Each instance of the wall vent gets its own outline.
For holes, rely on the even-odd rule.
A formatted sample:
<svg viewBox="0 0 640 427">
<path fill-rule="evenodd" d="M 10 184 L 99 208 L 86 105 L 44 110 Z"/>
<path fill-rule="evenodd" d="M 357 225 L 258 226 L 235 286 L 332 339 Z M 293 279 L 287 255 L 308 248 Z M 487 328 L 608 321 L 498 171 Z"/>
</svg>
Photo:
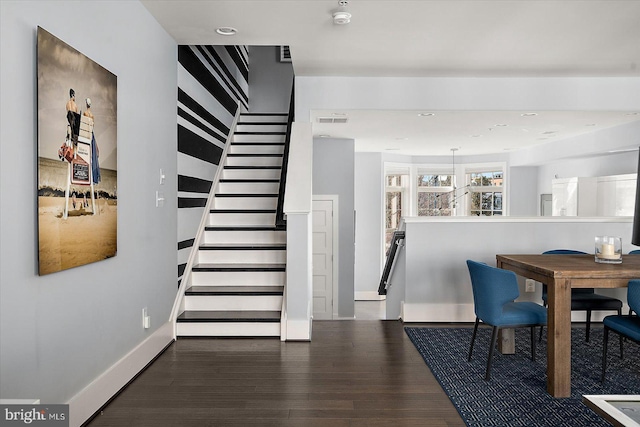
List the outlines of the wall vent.
<svg viewBox="0 0 640 427">
<path fill-rule="evenodd" d="M 317 117 L 317 122 L 322 124 L 347 123 L 348 119 L 349 118 L 343 117 Z"/>
<path fill-rule="evenodd" d="M 291 56 L 290 54 L 290 50 L 289 46 L 280 46 L 279 50 L 280 52 L 280 62 L 292 62 Z"/>
</svg>

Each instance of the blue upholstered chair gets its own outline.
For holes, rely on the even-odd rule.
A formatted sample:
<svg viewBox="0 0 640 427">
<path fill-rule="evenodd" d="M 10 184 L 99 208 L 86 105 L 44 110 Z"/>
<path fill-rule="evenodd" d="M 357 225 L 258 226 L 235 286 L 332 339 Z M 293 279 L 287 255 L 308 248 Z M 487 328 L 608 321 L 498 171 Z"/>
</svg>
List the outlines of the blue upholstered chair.
<svg viewBox="0 0 640 427">
<path fill-rule="evenodd" d="M 630 254 L 640 254 L 640 250 L 633 250 L 628 253 Z"/>
<path fill-rule="evenodd" d="M 635 315 L 630 313 L 628 316 L 616 315 L 606 316 L 604 320 L 603 356 L 601 381 L 604 383 L 607 359 L 607 348 L 609 331 L 613 331 L 617 333 L 621 336 L 633 341 L 640 343 L 640 279 L 635 279 L 628 282 L 627 296 L 627 300 L 631 310 L 635 311 Z M 623 358 L 623 345 L 621 338 L 620 347 L 620 357 Z"/>
<path fill-rule="evenodd" d="M 609 297 L 604 295 L 596 294 L 593 288 L 576 288 L 571 290 L 571 311 L 586 311 L 586 341 L 589 341 L 591 318 L 592 310 L 615 311 L 620 315 L 622 307 L 622 302 L 615 298 Z M 561 254 L 565 255 L 578 254 L 586 254 L 585 252 L 563 249 L 545 251 L 543 254 Z M 548 304 L 547 286 L 543 284 L 542 295 L 543 304 L 546 308 Z M 542 328 L 539 336 L 542 337 Z"/>
<path fill-rule="evenodd" d="M 519 295 L 519 290 L 515 273 L 489 266 L 483 263 L 467 260 L 472 286 L 476 318 L 468 358 L 471 362 L 474 343 L 480 321 L 493 327 L 485 378 L 485 380 L 490 380 L 491 367 L 493 355 L 499 329 L 505 328 L 531 327 L 531 342 L 532 360 L 535 361 L 535 327 L 545 325 L 547 321 L 547 313 L 545 308 L 533 302 L 513 302 Z"/>
</svg>

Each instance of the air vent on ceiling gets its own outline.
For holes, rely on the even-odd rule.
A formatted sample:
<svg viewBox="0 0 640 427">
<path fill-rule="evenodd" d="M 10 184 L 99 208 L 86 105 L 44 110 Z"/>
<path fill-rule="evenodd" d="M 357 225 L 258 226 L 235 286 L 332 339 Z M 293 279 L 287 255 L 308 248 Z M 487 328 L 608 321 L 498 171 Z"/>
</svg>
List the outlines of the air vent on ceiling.
<svg viewBox="0 0 640 427">
<path fill-rule="evenodd" d="M 347 117 L 318 117 L 317 119 L 318 123 L 326 124 L 341 123 L 347 123 L 348 119 Z"/>
<path fill-rule="evenodd" d="M 290 50 L 289 46 L 280 46 L 280 62 L 292 62 L 291 56 L 290 54 Z"/>
</svg>

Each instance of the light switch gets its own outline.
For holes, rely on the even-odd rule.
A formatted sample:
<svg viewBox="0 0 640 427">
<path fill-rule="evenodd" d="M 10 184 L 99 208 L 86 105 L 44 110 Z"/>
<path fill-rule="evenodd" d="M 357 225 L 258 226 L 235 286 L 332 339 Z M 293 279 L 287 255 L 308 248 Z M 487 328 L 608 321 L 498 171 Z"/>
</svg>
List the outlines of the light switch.
<svg viewBox="0 0 640 427">
<path fill-rule="evenodd" d="M 163 207 L 165 198 L 164 197 L 164 193 L 159 191 L 156 191 L 156 207 Z"/>
</svg>

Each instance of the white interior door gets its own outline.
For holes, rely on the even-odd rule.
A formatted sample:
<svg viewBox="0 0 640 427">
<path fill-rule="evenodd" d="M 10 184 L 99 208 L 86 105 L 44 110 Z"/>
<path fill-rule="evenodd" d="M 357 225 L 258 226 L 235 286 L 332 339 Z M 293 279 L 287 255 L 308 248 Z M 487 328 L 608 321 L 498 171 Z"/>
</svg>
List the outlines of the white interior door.
<svg viewBox="0 0 640 427">
<path fill-rule="evenodd" d="M 313 318 L 317 320 L 333 319 L 333 218 L 334 200 L 313 200 L 313 212 L 312 216 L 313 228 Z"/>
</svg>

